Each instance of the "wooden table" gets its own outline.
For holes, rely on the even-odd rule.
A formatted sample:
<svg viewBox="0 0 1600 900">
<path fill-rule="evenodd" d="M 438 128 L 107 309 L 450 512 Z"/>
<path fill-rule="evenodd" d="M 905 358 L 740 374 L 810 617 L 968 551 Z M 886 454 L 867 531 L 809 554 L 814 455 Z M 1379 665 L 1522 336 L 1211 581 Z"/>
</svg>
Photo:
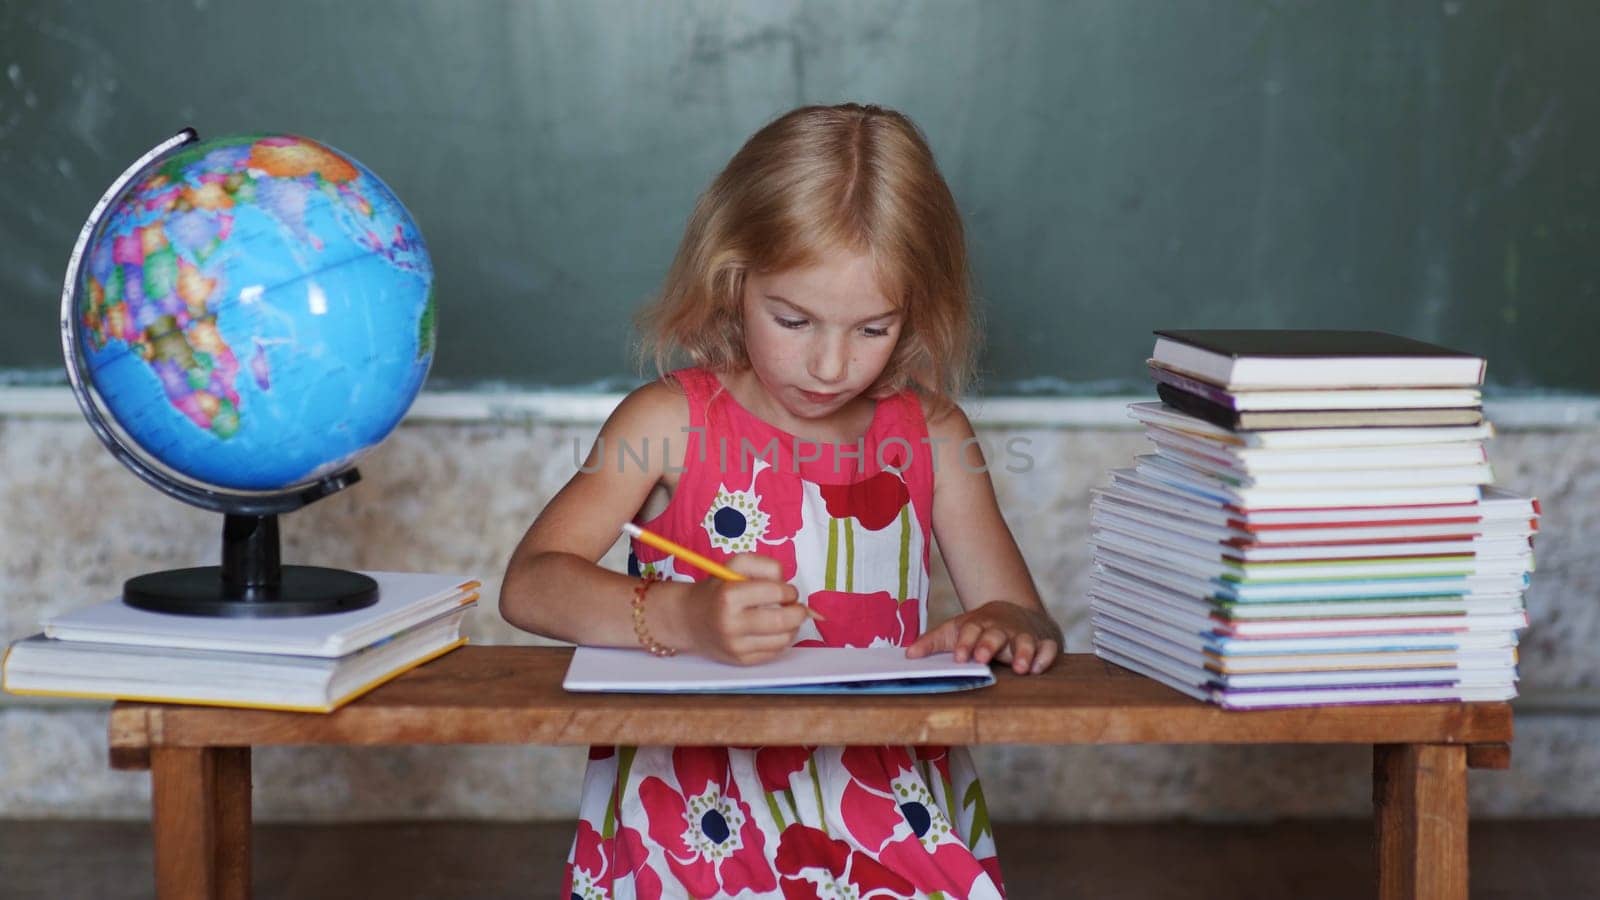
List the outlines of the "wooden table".
<svg viewBox="0 0 1600 900">
<path fill-rule="evenodd" d="M 980 691 L 920 696 L 793 696 L 568 694 L 559 687 L 572 652 L 569 648 L 465 647 L 401 677 L 331 715 L 118 702 L 109 719 L 111 766 L 152 771 L 155 879 L 159 898 L 245 898 L 250 894 L 251 747 L 270 745 L 541 744 L 550 745 L 625 744 L 1357 744 L 1374 746 L 1373 775 L 1380 897 L 1387 898 L 1467 898 L 1467 767 L 1508 767 L 1513 714 L 1507 703 L 1385 705 L 1232 712 L 1198 702 L 1091 655 L 1067 655 L 1046 675 L 1022 678 L 997 669 L 997 685 Z"/>
</svg>

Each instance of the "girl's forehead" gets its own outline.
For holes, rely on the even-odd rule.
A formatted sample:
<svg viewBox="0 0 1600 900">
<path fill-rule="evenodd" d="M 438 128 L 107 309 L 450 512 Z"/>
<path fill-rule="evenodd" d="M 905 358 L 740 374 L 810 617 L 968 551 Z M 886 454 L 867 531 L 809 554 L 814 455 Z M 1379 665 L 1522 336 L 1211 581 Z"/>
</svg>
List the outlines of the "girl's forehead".
<svg viewBox="0 0 1600 900">
<path fill-rule="evenodd" d="M 891 310 L 895 308 L 875 259 L 870 253 L 859 251 L 835 251 L 798 265 L 771 271 L 750 273 L 749 283 L 761 296 L 775 297 L 820 313 L 830 309 L 847 309 L 854 313 L 866 308 Z"/>
</svg>

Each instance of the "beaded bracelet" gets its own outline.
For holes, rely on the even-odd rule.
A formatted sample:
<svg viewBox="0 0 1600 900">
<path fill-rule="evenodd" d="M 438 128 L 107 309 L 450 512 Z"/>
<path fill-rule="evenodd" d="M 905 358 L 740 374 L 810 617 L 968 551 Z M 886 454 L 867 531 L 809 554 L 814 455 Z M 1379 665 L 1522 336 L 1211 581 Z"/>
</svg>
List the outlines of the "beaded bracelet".
<svg viewBox="0 0 1600 900">
<path fill-rule="evenodd" d="M 655 573 L 647 573 L 642 576 L 639 584 L 633 588 L 633 597 L 631 605 L 634 630 L 641 646 L 653 655 L 660 657 L 668 657 L 676 655 L 678 651 L 657 642 L 651 635 L 644 621 L 644 606 L 645 596 L 651 585 L 663 579 Z"/>
</svg>

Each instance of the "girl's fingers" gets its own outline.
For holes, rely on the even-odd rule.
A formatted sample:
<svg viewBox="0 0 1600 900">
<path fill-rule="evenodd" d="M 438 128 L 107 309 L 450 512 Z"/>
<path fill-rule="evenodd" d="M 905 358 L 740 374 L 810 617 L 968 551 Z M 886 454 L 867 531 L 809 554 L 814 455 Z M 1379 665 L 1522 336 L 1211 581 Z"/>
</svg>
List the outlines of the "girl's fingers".
<svg viewBox="0 0 1600 900">
<path fill-rule="evenodd" d="M 982 663 L 987 663 L 1005 650 L 1008 640 L 1007 632 L 997 627 L 992 626 L 982 630 L 972 653 L 973 659 Z"/>
<path fill-rule="evenodd" d="M 1038 674 L 1043 672 L 1051 666 L 1059 654 L 1059 646 L 1057 642 L 1051 639 L 1046 639 L 1040 643 L 1039 649 L 1034 660 L 1031 670 L 1033 674 Z"/>
<path fill-rule="evenodd" d="M 1032 634 L 1024 632 L 1013 637 L 1011 644 L 1012 668 L 1018 674 L 1025 674 L 1029 672 L 1035 658 L 1037 650 L 1037 642 Z"/>
<path fill-rule="evenodd" d="M 918 658 L 935 653 L 945 652 L 953 649 L 956 631 L 956 620 L 948 620 L 935 628 L 923 634 L 908 647 L 906 653 L 907 658 Z"/>
<path fill-rule="evenodd" d="M 954 642 L 953 651 L 955 662 L 965 662 L 972 655 L 974 648 L 984 631 L 983 625 L 968 619 L 960 625 Z"/>
<path fill-rule="evenodd" d="M 770 581 L 747 581 L 728 584 L 724 589 L 725 594 L 733 607 L 746 612 L 759 608 L 794 603 L 799 598 L 795 586 L 786 583 Z M 759 562 L 760 557 L 751 557 Z"/>
<path fill-rule="evenodd" d="M 780 641 L 774 644 L 753 645 L 742 648 L 735 653 L 732 661 L 738 665 L 754 665 L 768 662 L 782 655 L 790 645 L 786 642 Z"/>
<path fill-rule="evenodd" d="M 728 568 L 751 579 L 773 581 L 779 581 L 782 576 L 782 565 L 775 559 L 751 553 L 744 553 L 731 556 L 726 564 Z"/>
<path fill-rule="evenodd" d="M 747 608 L 744 613 L 751 634 L 765 636 L 779 636 L 790 639 L 807 618 L 806 608 L 798 603 L 785 603 L 780 605 L 767 605 Z"/>
<path fill-rule="evenodd" d="M 739 644 L 740 650 L 745 653 L 755 653 L 775 655 L 791 647 L 791 639 L 789 635 L 779 634 L 775 635 L 751 635 Z"/>
</svg>

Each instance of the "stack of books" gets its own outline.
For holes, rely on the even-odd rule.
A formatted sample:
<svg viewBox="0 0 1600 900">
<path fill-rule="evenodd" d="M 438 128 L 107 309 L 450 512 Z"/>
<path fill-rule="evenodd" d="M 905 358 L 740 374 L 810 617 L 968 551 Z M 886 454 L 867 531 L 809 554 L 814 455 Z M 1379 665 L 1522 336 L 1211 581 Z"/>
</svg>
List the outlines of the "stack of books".
<svg viewBox="0 0 1600 900">
<path fill-rule="evenodd" d="M 1482 359 L 1376 331 L 1159 331 L 1150 365 L 1162 402 L 1130 406 L 1155 448 L 1094 493 L 1091 524 L 1095 566 L 1090 593 L 1096 654 L 1198 698 L 1237 708 L 1444 700 L 1506 700 L 1516 695 L 1518 635 L 1527 625 L 1524 602 L 1539 511 L 1537 501 L 1495 488 L 1484 445 L 1493 433 L 1481 410 Z"/>
<path fill-rule="evenodd" d="M 460 633 L 463 618 L 478 599 L 479 580 L 458 575 L 368 572 L 378 582 L 379 600 L 363 609 L 324 615 L 276 618 L 226 618 L 180 615 L 135 609 L 117 598 L 47 620 L 41 633 L 12 643 L 0 667 L 4 690 L 14 694 L 146 701 L 320 712 L 329 712 L 398 675 L 467 643 Z"/>
</svg>

